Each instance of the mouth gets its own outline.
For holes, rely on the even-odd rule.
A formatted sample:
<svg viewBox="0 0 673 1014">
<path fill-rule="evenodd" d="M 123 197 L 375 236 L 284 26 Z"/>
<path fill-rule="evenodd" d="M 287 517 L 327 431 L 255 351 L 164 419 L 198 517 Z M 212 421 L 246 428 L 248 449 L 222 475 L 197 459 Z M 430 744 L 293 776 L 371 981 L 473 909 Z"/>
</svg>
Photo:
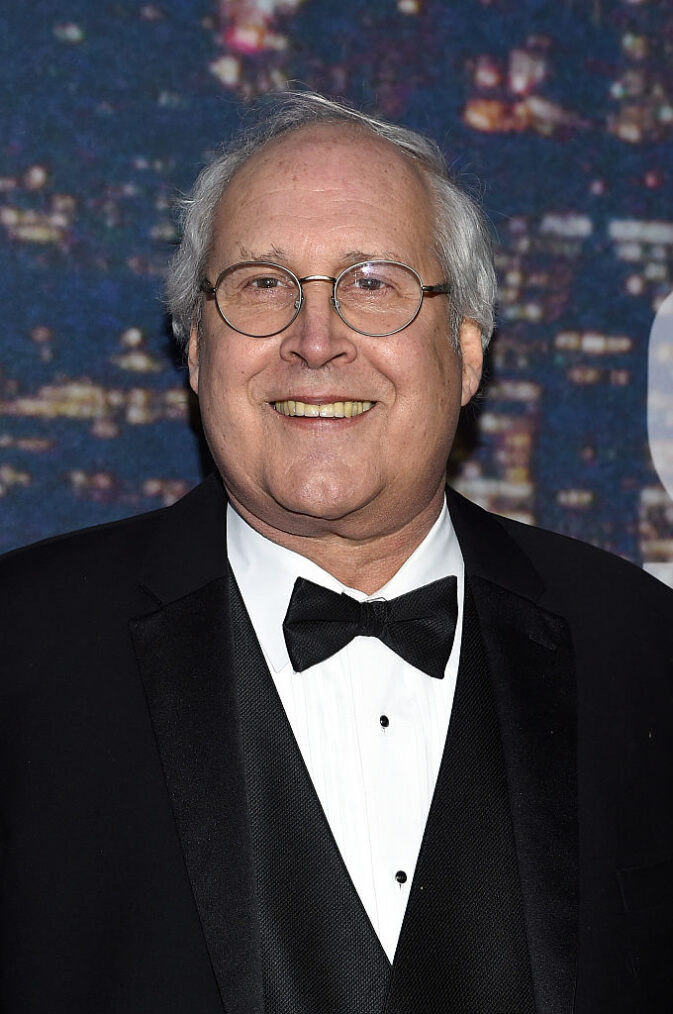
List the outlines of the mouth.
<svg viewBox="0 0 673 1014">
<path fill-rule="evenodd" d="M 362 401 L 354 400 L 339 401 L 317 404 L 290 399 L 289 400 L 277 401 L 271 403 L 274 410 L 282 415 L 294 417 L 325 418 L 353 418 L 371 410 L 377 402 L 366 400 Z"/>
</svg>

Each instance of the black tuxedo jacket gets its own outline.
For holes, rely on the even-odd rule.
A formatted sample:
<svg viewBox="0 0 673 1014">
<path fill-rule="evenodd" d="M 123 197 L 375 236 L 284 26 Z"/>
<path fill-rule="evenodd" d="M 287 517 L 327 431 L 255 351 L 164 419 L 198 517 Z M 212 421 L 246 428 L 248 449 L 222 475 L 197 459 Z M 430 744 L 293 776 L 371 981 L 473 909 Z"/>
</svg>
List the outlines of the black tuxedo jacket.
<svg viewBox="0 0 673 1014">
<path fill-rule="evenodd" d="M 309 909 L 334 932 L 333 958 L 352 966 L 355 985 L 344 1011 L 434 1014 L 448 1009 L 430 954 L 442 938 L 444 917 L 415 879 L 393 973 L 334 860 L 334 846 L 299 766 L 287 797 L 311 832 L 278 814 L 251 820 L 256 773 L 243 753 L 241 711 L 232 686 L 234 672 L 259 663 L 259 647 L 246 634 L 232 638 L 232 584 L 226 557 L 224 495 L 219 479 L 211 478 L 172 508 L 43 543 L 0 560 L 0 776 L 1 924 L 0 1009 L 7 1014 L 142 1012 L 146 1014 L 277 1014 L 264 995 L 259 919 L 260 889 L 252 869 L 253 837 L 276 835 L 288 856 L 299 856 L 308 899 L 320 898 L 322 870 L 330 868 L 328 897 Z M 463 553 L 495 703 L 535 1008 L 541 1014 L 639 1014 L 669 1011 L 673 992 L 673 595 L 664 586 L 617 558 L 571 540 L 494 517 L 449 491 L 449 506 Z M 263 714 L 247 727 L 261 753 L 293 749 L 287 723 L 270 693 Z M 442 866 L 443 793 L 452 787 L 441 775 L 422 849 Z M 300 940 L 305 912 L 292 912 L 293 897 L 273 900 L 295 920 Z M 299 999 L 290 1010 L 336 1014 L 333 1007 Z M 481 1006 L 484 1014 L 504 1014 L 496 1000 Z M 384 984 L 370 991 L 367 976 Z"/>
</svg>

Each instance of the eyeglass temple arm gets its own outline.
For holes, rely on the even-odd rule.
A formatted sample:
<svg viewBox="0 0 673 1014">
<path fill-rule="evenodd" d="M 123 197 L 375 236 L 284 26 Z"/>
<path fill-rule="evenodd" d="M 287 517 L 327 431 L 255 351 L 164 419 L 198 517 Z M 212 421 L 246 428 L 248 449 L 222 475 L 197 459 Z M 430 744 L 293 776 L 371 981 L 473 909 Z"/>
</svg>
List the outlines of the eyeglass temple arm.
<svg viewBox="0 0 673 1014">
<path fill-rule="evenodd" d="M 449 294 L 451 287 L 449 283 L 441 283 L 434 285 L 423 285 L 421 286 L 423 293 L 430 294 Z"/>
<path fill-rule="evenodd" d="M 215 288 L 208 280 L 204 278 L 200 283 L 199 290 L 209 296 L 215 296 Z"/>
</svg>

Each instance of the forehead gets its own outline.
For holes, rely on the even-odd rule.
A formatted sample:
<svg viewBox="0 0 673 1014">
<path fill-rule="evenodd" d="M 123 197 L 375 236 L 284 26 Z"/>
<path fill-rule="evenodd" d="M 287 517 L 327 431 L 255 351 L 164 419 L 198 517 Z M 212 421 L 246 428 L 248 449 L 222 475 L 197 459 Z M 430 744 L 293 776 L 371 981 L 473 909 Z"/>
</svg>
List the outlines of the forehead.
<svg viewBox="0 0 673 1014">
<path fill-rule="evenodd" d="M 299 232 L 316 244 L 341 241 L 347 247 L 349 239 L 373 242 L 400 241 L 412 250 L 425 243 L 429 245 L 433 213 L 431 189 L 424 170 L 392 144 L 360 128 L 343 125 L 312 125 L 272 142 L 254 156 L 236 173 L 221 199 L 215 222 L 214 244 L 245 250 L 259 242 L 263 233 L 268 239 L 263 250 L 282 245 L 284 233 Z M 261 251 L 250 249 L 257 256 Z"/>
</svg>

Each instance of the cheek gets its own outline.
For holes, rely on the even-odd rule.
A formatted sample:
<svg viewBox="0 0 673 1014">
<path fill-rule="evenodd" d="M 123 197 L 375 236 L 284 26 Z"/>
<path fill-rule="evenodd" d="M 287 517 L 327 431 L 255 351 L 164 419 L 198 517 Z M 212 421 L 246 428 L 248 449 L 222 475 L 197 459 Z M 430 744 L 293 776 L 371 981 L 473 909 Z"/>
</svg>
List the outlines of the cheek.
<svg viewBox="0 0 673 1014">
<path fill-rule="evenodd" d="M 211 449 L 219 462 L 227 461 L 238 451 L 242 459 L 250 456 L 255 444 L 260 444 L 261 410 L 253 407 L 251 391 L 254 387 L 254 373 L 249 362 L 231 352 L 224 346 L 215 349 L 211 346 L 202 351 L 199 366 L 199 401 L 203 426 Z"/>
<path fill-rule="evenodd" d="M 233 343 L 208 341 L 201 353 L 199 365 L 199 395 L 201 403 L 207 402 L 210 409 L 219 414 L 227 414 L 230 407 L 236 406 L 240 412 L 240 406 L 249 404 L 251 399 L 250 392 L 254 384 L 254 378 L 259 369 L 254 357 L 241 355 L 241 351 Z"/>
<path fill-rule="evenodd" d="M 405 412 L 420 424 L 432 423 L 436 425 L 439 418 L 445 418 L 460 406 L 460 359 L 457 354 L 448 344 L 448 339 L 441 338 L 412 355 L 398 368 L 396 385 L 398 399 Z"/>
<path fill-rule="evenodd" d="M 407 468 L 414 462 L 425 462 L 427 467 L 432 468 L 446 462 L 452 444 L 460 408 L 461 390 L 459 357 L 449 346 L 434 344 L 424 355 L 409 363 L 409 368 L 405 376 L 401 377 L 398 390 L 399 426 L 404 449 L 402 467 Z"/>
</svg>

